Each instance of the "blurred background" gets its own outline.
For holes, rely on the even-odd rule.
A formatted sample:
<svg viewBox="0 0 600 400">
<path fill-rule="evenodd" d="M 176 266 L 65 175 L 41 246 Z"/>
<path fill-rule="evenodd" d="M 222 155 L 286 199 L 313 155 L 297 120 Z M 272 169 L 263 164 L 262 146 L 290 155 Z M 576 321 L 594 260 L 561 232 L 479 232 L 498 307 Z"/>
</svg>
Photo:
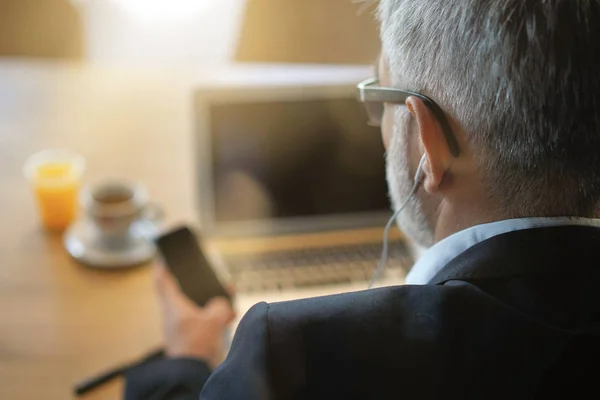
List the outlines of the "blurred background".
<svg viewBox="0 0 600 400">
<path fill-rule="evenodd" d="M 176 176 L 188 186 L 194 186 L 192 172 L 195 155 L 189 151 L 194 135 L 196 115 L 190 115 L 193 93 L 214 82 L 248 84 L 257 78 L 262 86 L 268 79 L 260 75 L 271 74 L 277 80 L 303 81 L 297 74 L 319 75 L 294 66 L 302 65 L 331 68 L 325 75 L 335 75 L 333 68 L 359 65 L 370 69 L 379 51 L 378 31 L 371 2 L 347 0 L 0 0 L 0 161 L 20 166 L 29 154 L 45 148 L 68 148 L 83 155 L 87 161 L 86 182 L 93 182 L 106 177 L 119 177 L 134 180 L 146 179 L 145 175 L 152 166 L 161 165 L 164 176 Z M 128 157 L 115 157 L 109 165 L 105 161 L 106 154 L 98 150 L 98 139 L 113 146 L 136 146 L 142 137 L 147 143 L 160 143 L 167 134 L 175 138 L 167 143 L 190 164 L 167 163 L 162 152 L 149 153 L 152 163 Z M 192 218 L 196 208 L 192 196 L 185 195 L 186 203 L 169 214 L 175 219 Z M 167 190 L 150 180 L 144 184 L 165 203 L 181 195 L 177 190 Z M 253 65 L 251 72 L 239 67 Z"/>
<path fill-rule="evenodd" d="M 136 359 L 162 343 L 160 315 L 152 285 L 151 268 L 136 268 L 148 258 L 103 246 L 101 228 L 88 236 L 89 210 L 74 204 L 80 181 L 62 189 L 70 227 L 65 236 L 44 227 L 40 210 L 57 211 L 56 187 L 42 187 L 41 167 L 36 181 L 26 179 L 22 168 L 31 155 L 46 149 L 67 149 L 85 161 L 81 191 L 111 179 L 134 182 L 144 187 L 150 200 L 164 209 L 163 228 L 198 220 L 198 197 L 203 195 L 195 174 L 209 147 L 196 146 L 199 137 L 210 137 L 204 113 L 222 103 L 221 89 L 232 103 L 273 104 L 281 109 L 282 125 L 271 124 L 273 107 L 247 113 L 248 120 L 226 113 L 219 127 L 230 130 L 232 121 L 241 123 L 233 128 L 240 134 L 227 149 L 237 149 L 250 138 L 250 124 L 288 127 L 283 122 L 297 130 L 271 132 L 281 145 L 293 150 L 305 137 L 320 150 L 323 139 L 332 144 L 326 156 L 289 157 L 286 152 L 273 152 L 276 163 L 313 166 L 325 187 L 342 202 L 362 197 L 367 201 L 344 232 L 325 234 L 331 222 L 328 216 L 294 226 L 297 236 L 239 241 L 217 241 L 208 247 L 247 261 L 245 254 L 289 250 L 294 257 L 306 257 L 306 246 L 313 246 L 318 257 L 340 250 L 347 259 L 349 246 L 359 254 L 341 268 L 337 254 L 328 274 L 311 271 L 297 275 L 307 290 L 274 290 L 284 283 L 259 276 L 254 282 L 262 288 L 252 293 L 239 291 L 237 306 L 239 317 L 256 301 L 275 301 L 364 288 L 380 254 L 382 223 L 363 217 L 362 208 L 389 216 L 382 146 L 378 129 L 366 126 L 366 117 L 354 94 L 356 83 L 370 76 L 379 50 L 378 29 L 370 2 L 347 0 L 0 0 L 0 183 L 3 189 L 0 203 L 0 399 L 70 399 L 74 384 L 107 368 Z M 90 392 L 86 399 L 119 399 L 121 383 Z M 377 184 L 376 194 L 336 177 L 343 171 L 355 172 L 365 188 Z M 307 120 L 325 124 L 310 135 L 303 134 Z M 351 279 L 354 286 L 330 286 L 331 279 Z M 330 175 L 323 173 L 323 160 L 331 161 Z M 321 191 L 302 194 L 322 201 Z M 236 208 L 242 195 L 227 196 Z M 281 268 L 281 277 L 289 281 L 292 272 Z M 293 172 L 284 181 L 293 183 L 300 174 Z M 254 97 L 248 99 L 246 88 L 253 87 Z M 354 230 L 372 222 L 366 232 Z M 263 155 L 265 163 L 273 161 L 270 154 Z M 327 203 L 335 211 L 343 208 Z"/>
<path fill-rule="evenodd" d="M 61 60 L 75 60 L 98 65 L 120 65 L 146 68 L 165 67 L 181 67 L 192 68 L 207 64 L 224 63 L 235 61 L 255 61 L 309 63 L 371 63 L 377 53 L 377 27 L 370 11 L 358 13 L 366 5 L 349 0 L 74 0 L 0 0 L 0 55 Z"/>
</svg>

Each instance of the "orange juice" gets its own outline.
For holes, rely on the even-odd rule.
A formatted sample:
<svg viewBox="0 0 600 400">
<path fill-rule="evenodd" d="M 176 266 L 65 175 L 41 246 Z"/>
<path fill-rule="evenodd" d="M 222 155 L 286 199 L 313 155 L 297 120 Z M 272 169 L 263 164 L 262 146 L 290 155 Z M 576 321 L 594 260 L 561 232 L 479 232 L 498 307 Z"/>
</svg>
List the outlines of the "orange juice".
<svg viewBox="0 0 600 400">
<path fill-rule="evenodd" d="M 62 231 L 66 228 L 75 220 L 78 208 L 78 195 L 80 180 L 84 166 L 83 158 L 63 150 L 45 150 L 30 157 L 25 166 L 25 173 L 31 184 L 36 195 L 42 222 L 47 229 L 54 231 Z"/>
<path fill-rule="evenodd" d="M 77 197 L 79 186 L 79 182 L 77 178 L 73 176 L 73 166 L 68 164 L 46 164 L 38 167 L 33 182 L 34 189 L 36 193 L 42 220 L 46 228 L 55 231 L 62 231 L 75 219 L 77 210 Z"/>
</svg>

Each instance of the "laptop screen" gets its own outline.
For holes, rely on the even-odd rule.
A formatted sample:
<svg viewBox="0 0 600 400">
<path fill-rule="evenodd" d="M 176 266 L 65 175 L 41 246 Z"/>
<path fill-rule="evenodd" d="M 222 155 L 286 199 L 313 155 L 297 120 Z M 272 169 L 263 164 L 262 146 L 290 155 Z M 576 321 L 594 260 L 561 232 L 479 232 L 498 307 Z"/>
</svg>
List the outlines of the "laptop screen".
<svg viewBox="0 0 600 400">
<path fill-rule="evenodd" d="M 352 97 L 269 101 L 213 103 L 209 105 L 211 141 L 214 218 L 216 223 L 240 222 L 378 212 L 389 212 L 390 208 L 385 177 L 384 150 L 379 129 L 366 125 L 367 118 L 360 104 Z"/>
</svg>

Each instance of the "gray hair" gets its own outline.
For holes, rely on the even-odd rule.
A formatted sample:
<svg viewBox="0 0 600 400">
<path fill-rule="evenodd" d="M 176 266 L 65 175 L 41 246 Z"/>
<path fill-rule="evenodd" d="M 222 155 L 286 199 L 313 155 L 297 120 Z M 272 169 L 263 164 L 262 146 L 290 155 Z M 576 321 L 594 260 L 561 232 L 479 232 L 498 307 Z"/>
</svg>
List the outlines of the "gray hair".
<svg viewBox="0 0 600 400">
<path fill-rule="evenodd" d="M 469 145 L 476 155 L 491 199 L 497 203 L 506 216 L 544 216 L 559 215 L 592 216 L 597 214 L 600 197 L 600 0 L 381 0 L 379 6 L 383 51 L 388 57 L 393 84 L 399 88 L 418 91 L 433 98 L 465 130 Z"/>
</svg>

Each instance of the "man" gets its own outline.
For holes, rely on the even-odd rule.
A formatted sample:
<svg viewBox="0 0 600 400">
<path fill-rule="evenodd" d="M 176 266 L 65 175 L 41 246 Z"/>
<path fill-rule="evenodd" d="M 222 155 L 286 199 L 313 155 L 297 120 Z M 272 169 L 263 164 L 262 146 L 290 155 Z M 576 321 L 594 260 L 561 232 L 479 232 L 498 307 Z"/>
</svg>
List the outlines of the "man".
<svg viewBox="0 0 600 400">
<path fill-rule="evenodd" d="M 359 86 L 374 119 L 380 119 L 387 153 L 387 176 L 395 210 L 409 197 L 415 174 L 419 188 L 397 219 L 405 233 L 423 246 L 431 246 L 407 277 L 408 285 L 284 303 L 255 305 L 241 321 L 227 360 L 209 377 L 200 399 L 463 398 L 572 398 L 594 387 L 600 349 L 600 219 L 600 157 L 600 0 L 381 0 L 379 8 L 383 54 L 379 67 L 379 82 L 368 81 Z M 147 398 L 180 398 L 167 389 L 195 399 L 208 374 L 199 360 L 173 359 L 132 372 L 130 389 L 147 379 L 155 379 L 156 389 Z M 215 329 L 182 323 L 171 341 L 178 343 L 191 332 Z M 167 319 L 188 308 L 199 315 L 216 313 L 187 306 L 166 310 Z M 169 288 L 166 302 L 182 297 L 168 278 L 162 278 Z M 182 356 L 205 356 L 191 345 L 172 354 Z M 215 321 L 222 326 L 230 317 L 226 308 Z M 424 156 L 421 172 L 417 166 Z"/>
</svg>

